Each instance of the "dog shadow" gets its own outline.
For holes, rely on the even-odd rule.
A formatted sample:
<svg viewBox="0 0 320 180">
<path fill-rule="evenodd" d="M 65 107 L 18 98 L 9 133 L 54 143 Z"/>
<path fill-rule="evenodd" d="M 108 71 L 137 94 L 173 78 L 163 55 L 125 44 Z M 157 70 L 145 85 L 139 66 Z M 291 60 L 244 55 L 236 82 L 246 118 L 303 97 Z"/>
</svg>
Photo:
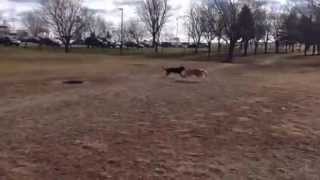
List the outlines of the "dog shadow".
<svg viewBox="0 0 320 180">
<path fill-rule="evenodd" d="M 186 80 L 181 79 L 173 81 L 177 83 L 188 84 L 197 84 L 202 83 L 200 81 L 190 80 Z"/>
</svg>

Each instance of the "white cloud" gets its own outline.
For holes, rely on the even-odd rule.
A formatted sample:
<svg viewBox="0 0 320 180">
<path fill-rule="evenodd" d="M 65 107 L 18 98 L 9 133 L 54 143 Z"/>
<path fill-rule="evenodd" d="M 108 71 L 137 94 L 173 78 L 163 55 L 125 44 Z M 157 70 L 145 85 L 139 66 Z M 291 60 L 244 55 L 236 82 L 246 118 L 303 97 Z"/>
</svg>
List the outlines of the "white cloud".
<svg viewBox="0 0 320 180">
<path fill-rule="evenodd" d="M 119 9 L 120 7 L 124 9 L 124 19 L 126 20 L 132 18 L 137 18 L 136 11 L 136 5 L 138 5 L 141 0 L 84 0 L 84 5 L 92 9 L 96 9 L 103 16 L 109 21 L 113 22 L 118 27 L 121 18 Z M 17 26 L 21 26 L 18 21 L 20 12 L 27 11 L 38 8 L 39 6 L 38 2 L 42 0 L 0 0 L 0 12 L 2 11 L 5 17 L 9 18 L 10 16 L 11 25 Z M 168 0 L 173 9 L 172 15 L 169 23 L 164 30 L 169 32 L 173 34 L 184 34 L 182 19 L 178 20 L 178 25 L 179 29 L 178 33 L 176 30 L 177 28 L 177 17 L 184 16 L 187 10 L 190 5 L 191 0 Z M 283 2 L 286 0 L 277 0 Z"/>
</svg>

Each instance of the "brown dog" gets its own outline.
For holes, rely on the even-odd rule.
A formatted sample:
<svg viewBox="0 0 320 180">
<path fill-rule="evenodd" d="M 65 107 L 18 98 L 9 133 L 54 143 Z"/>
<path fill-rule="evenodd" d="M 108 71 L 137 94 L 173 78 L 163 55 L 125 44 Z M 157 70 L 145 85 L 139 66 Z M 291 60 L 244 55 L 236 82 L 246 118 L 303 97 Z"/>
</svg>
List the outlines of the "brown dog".
<svg viewBox="0 0 320 180">
<path fill-rule="evenodd" d="M 186 69 L 184 73 L 184 77 L 196 76 L 196 77 L 200 78 L 200 77 L 202 78 L 206 78 L 208 76 L 208 72 L 206 70 L 202 69 Z"/>
</svg>

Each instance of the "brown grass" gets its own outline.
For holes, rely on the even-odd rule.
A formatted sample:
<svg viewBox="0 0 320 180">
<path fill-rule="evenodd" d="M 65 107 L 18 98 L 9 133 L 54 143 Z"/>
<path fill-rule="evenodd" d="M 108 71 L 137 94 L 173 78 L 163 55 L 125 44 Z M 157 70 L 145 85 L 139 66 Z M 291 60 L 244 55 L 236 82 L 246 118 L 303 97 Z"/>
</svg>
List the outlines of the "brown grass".
<svg viewBox="0 0 320 180">
<path fill-rule="evenodd" d="M 45 180 L 104 179 L 239 179 L 286 179 L 307 180 L 320 179 L 320 137 L 319 107 L 320 78 L 319 63 L 317 57 L 269 56 L 255 56 L 237 59 L 235 64 L 226 64 L 192 61 L 149 59 L 138 56 L 127 57 L 87 54 L 68 54 L 19 50 L 0 54 L 0 180 Z M 164 77 L 161 67 L 182 64 L 189 67 L 205 68 L 210 72 L 207 80 L 189 79 L 181 79 L 173 76 L 168 78 Z M 79 85 L 66 85 L 61 82 L 66 80 L 82 80 L 86 83 Z"/>
</svg>

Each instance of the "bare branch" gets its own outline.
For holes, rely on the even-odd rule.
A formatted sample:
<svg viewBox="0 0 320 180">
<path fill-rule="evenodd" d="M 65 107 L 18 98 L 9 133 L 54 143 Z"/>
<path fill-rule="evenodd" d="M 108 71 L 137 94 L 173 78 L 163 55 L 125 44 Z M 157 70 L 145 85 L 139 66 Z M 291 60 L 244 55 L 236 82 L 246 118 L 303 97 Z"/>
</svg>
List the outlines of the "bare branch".
<svg viewBox="0 0 320 180">
<path fill-rule="evenodd" d="M 157 53 L 158 49 L 158 42 L 160 38 L 161 32 L 164 26 L 168 21 L 169 15 L 171 8 L 168 4 L 168 0 L 144 0 L 140 7 L 138 9 L 138 13 L 140 17 L 140 18 L 145 25 L 145 26 L 153 38 L 153 48 L 154 46 Z"/>
</svg>

